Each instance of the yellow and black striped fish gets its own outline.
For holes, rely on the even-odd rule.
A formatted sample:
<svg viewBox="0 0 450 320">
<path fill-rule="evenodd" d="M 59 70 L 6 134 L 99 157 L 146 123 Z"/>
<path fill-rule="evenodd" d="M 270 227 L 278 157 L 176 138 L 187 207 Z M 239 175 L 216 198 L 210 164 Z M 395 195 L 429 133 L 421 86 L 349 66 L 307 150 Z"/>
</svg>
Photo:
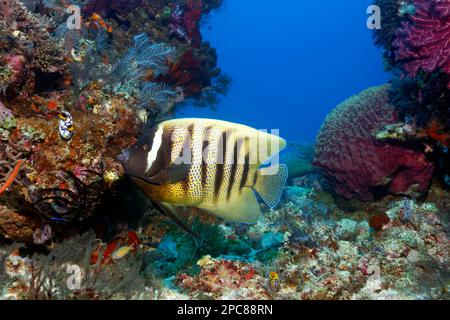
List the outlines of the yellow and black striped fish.
<svg viewBox="0 0 450 320">
<path fill-rule="evenodd" d="M 288 175 L 286 165 L 276 163 L 270 166 L 261 166 L 264 162 L 278 155 L 278 152 L 286 146 L 285 140 L 277 136 L 242 125 L 218 120 L 189 118 L 165 121 L 155 126 L 133 147 L 125 151 L 120 158 L 124 165 L 127 174 L 131 176 L 135 182 L 155 203 L 171 211 L 178 206 L 189 206 L 203 209 L 229 221 L 252 223 L 256 222 L 260 215 L 260 207 L 254 192 L 255 190 L 268 206 L 273 207 L 278 203 Z"/>
</svg>

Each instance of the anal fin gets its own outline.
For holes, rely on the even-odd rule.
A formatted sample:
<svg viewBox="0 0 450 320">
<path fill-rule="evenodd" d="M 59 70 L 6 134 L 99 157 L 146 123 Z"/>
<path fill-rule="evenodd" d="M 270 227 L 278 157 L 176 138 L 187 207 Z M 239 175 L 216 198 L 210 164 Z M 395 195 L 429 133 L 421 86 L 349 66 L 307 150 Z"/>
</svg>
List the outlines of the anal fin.
<svg viewBox="0 0 450 320">
<path fill-rule="evenodd" d="M 231 196 L 229 200 L 220 200 L 216 203 L 205 206 L 200 205 L 199 207 L 208 211 L 224 219 L 229 222 L 256 223 L 261 214 L 260 207 L 253 190 L 245 186 L 240 192 L 236 192 Z"/>
</svg>

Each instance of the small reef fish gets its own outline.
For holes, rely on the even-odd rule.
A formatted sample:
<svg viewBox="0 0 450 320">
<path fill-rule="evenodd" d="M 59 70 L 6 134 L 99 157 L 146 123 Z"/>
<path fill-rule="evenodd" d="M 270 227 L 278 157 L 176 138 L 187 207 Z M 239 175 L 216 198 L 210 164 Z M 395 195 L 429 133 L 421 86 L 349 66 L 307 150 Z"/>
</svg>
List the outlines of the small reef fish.
<svg viewBox="0 0 450 320">
<path fill-rule="evenodd" d="M 176 207 L 196 207 L 207 211 L 228 221 L 234 222 L 255 223 L 261 214 L 260 207 L 254 192 L 260 196 L 269 207 L 277 206 L 288 175 L 286 166 L 279 163 L 264 167 L 260 166 L 287 146 L 285 140 L 279 137 L 247 126 L 219 120 L 190 118 L 164 121 L 150 129 L 135 146 L 124 151 L 119 157 L 127 173 L 153 202 L 156 208 L 180 224 L 180 220 L 175 213 Z"/>
<path fill-rule="evenodd" d="M 66 140 L 70 139 L 73 135 L 74 131 L 73 121 L 72 117 L 70 113 L 66 111 L 61 111 L 60 115 L 59 116 L 60 120 L 59 121 L 59 132 L 61 137 Z"/>
<path fill-rule="evenodd" d="M 122 246 L 113 253 L 111 257 L 114 260 L 118 260 L 126 256 L 130 251 L 134 249 L 133 246 Z"/>
</svg>

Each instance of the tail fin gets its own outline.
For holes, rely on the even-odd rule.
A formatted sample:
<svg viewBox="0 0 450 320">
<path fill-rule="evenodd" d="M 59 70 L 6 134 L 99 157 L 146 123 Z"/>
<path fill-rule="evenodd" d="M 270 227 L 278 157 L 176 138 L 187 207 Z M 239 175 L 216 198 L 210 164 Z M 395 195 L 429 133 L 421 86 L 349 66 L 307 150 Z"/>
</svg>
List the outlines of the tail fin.
<svg viewBox="0 0 450 320">
<path fill-rule="evenodd" d="M 265 167 L 257 170 L 258 176 L 256 183 L 254 188 L 264 201 L 270 208 L 274 208 L 278 203 L 281 197 L 282 192 L 285 184 L 288 177 L 288 170 L 286 164 L 281 164 L 277 165 L 273 165 L 269 167 Z"/>
</svg>

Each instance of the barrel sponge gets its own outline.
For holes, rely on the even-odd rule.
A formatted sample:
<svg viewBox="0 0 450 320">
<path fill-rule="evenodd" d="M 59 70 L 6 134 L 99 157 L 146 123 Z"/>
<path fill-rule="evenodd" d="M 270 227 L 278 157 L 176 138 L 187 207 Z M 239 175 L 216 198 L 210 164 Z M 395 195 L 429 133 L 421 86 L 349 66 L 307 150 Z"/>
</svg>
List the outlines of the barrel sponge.
<svg viewBox="0 0 450 320">
<path fill-rule="evenodd" d="M 316 142 L 314 164 L 322 169 L 337 193 L 345 198 L 358 198 L 362 200 L 373 200 L 379 194 L 390 193 L 394 194 L 417 195 L 427 191 L 434 168 L 433 163 L 428 160 L 423 152 L 401 145 L 377 141 L 374 137 L 374 132 L 386 125 L 397 123 L 397 114 L 394 107 L 389 103 L 389 84 L 370 88 L 345 101 L 337 107 L 329 114 L 320 131 Z"/>
</svg>

